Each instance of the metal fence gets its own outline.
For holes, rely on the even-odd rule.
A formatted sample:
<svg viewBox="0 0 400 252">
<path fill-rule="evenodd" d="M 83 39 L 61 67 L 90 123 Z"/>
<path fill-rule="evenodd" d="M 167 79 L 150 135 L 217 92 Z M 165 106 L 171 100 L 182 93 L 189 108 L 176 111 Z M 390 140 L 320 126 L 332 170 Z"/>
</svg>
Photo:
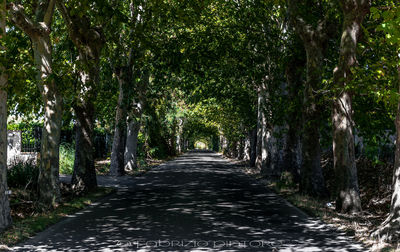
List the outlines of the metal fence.
<svg viewBox="0 0 400 252">
<path fill-rule="evenodd" d="M 21 131 L 21 152 L 40 152 L 41 144 L 42 128 L 38 127 L 33 128 L 35 129 L 29 130 L 25 130 Z"/>
<path fill-rule="evenodd" d="M 21 131 L 21 152 L 40 152 L 41 146 L 42 127 L 37 127 L 33 129 Z M 110 154 L 112 145 L 112 135 L 104 133 L 95 132 L 94 137 L 94 146 L 95 144 L 94 157 L 97 158 L 105 158 Z M 75 133 L 73 129 L 68 130 L 62 130 L 60 138 L 61 143 L 66 143 L 73 144 L 75 140 Z"/>
</svg>

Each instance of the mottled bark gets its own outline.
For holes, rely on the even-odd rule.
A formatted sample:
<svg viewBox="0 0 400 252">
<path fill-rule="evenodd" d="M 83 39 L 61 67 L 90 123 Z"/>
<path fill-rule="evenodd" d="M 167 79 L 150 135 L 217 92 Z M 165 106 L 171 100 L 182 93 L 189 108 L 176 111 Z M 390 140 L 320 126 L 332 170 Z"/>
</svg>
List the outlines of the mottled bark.
<svg viewBox="0 0 400 252">
<path fill-rule="evenodd" d="M 10 208 L 9 201 L 7 193 L 8 188 L 7 183 L 7 148 L 8 144 L 7 139 L 7 93 L 5 89 L 7 85 L 7 76 L 5 72 L 5 67 L 1 65 L 0 68 L 0 232 L 6 228 L 11 225 L 12 221 L 10 213 Z M 0 2 L 0 40 L 5 38 L 6 32 L 5 34 L 6 16 L 5 7 L 6 1 L 4 0 Z M 0 56 L 5 58 L 5 55 Z"/>
<path fill-rule="evenodd" d="M 129 22 L 131 25 L 131 30 L 127 36 L 121 35 L 117 44 L 115 52 L 117 52 L 116 58 L 110 60 L 115 65 L 114 68 L 120 84 L 120 90 L 118 103 L 116 113 L 116 124 L 112 151 L 110 171 L 109 174 L 113 176 L 120 176 L 124 175 L 126 170 L 134 170 L 137 166 L 137 140 L 140 123 L 135 124 L 136 118 L 140 118 L 143 102 L 149 79 L 149 73 L 138 65 L 135 65 L 135 58 L 141 58 L 144 52 L 140 44 L 136 47 L 132 46 L 131 42 L 134 38 L 136 30 L 139 25 L 145 23 L 144 14 L 146 7 L 146 1 L 139 3 L 134 3 L 133 0 L 130 4 L 130 13 Z M 139 79 L 143 80 L 139 82 L 134 81 L 133 75 L 141 75 Z M 172 138 L 170 146 L 175 146 L 175 138 Z M 135 104 L 135 100 L 140 102 Z"/>
<path fill-rule="evenodd" d="M 127 76 L 124 75 L 130 75 L 131 71 L 127 69 L 129 73 L 124 73 L 126 72 L 122 69 L 117 70 L 119 71 L 115 71 L 118 77 L 119 85 L 119 96 L 116 109 L 115 128 L 111 154 L 110 175 L 117 176 L 121 176 L 125 174 L 124 163 L 124 155 L 125 149 L 126 136 L 127 128 L 126 130 L 127 107 L 128 102 L 127 85 Z"/>
<path fill-rule="evenodd" d="M 343 212 L 361 212 L 361 203 L 359 191 L 356 165 L 355 160 L 355 150 L 354 145 L 352 101 L 350 92 L 345 89 L 352 77 L 351 68 L 356 65 L 357 42 L 361 27 L 361 24 L 369 9 L 369 0 L 340 0 L 343 13 L 343 23 L 338 66 L 335 68 L 333 77 L 336 90 L 333 102 L 332 120 L 333 128 L 333 143 L 334 165 L 336 184 L 336 210 Z"/>
<path fill-rule="evenodd" d="M 76 127 L 76 142 L 81 144 L 76 146 L 74 167 L 74 171 L 71 183 L 76 188 L 83 190 L 91 190 L 97 187 L 96 175 L 94 165 L 94 136 L 93 132 L 94 122 L 94 107 L 93 103 L 95 96 L 97 87 L 99 83 L 100 59 L 100 55 L 105 42 L 101 27 L 93 27 L 89 18 L 85 15 L 80 15 L 72 14 L 70 10 L 65 6 L 63 0 L 56 0 L 57 7 L 60 12 L 67 27 L 69 36 L 79 53 L 79 59 L 80 67 L 76 70 L 79 74 L 79 83 L 74 108 L 77 121 Z"/>
<path fill-rule="evenodd" d="M 49 66 L 43 66 L 43 62 L 51 62 L 51 52 L 46 51 L 51 48 L 49 36 L 46 38 L 42 38 L 37 41 L 33 40 L 33 49 L 35 56 L 35 61 L 42 71 L 46 71 L 46 74 L 42 74 L 41 78 L 47 82 L 42 84 L 44 88 L 41 88 L 42 94 L 42 99 L 45 105 L 44 110 L 45 114 L 44 119 L 44 126 L 42 131 L 40 163 L 39 184 L 40 201 L 46 205 L 44 206 L 52 205 L 54 206 L 60 197 L 59 186 L 59 150 L 62 116 L 62 99 L 58 92 L 54 79 L 46 80 L 51 73 L 47 72 L 49 68 Z"/>
<path fill-rule="evenodd" d="M 6 78 L 4 74 L 1 74 L 0 79 L 0 141 L 0 231 L 2 231 L 12 223 L 10 212 L 9 200 L 7 193 L 8 188 L 7 185 L 7 102 L 7 91 L 2 90 L 6 84 Z M 1 66 L 0 70 L 5 70 Z"/>
<path fill-rule="evenodd" d="M 73 188 L 86 191 L 92 190 L 97 187 L 96 173 L 95 169 L 94 156 L 95 149 L 94 142 L 94 119 L 95 111 L 93 102 L 95 98 L 93 87 L 97 81 L 90 81 L 98 78 L 98 69 L 92 68 L 91 73 L 81 72 L 80 79 L 83 88 L 80 93 L 82 96 L 78 96 L 76 103 L 73 107 L 76 118 L 76 137 L 74 168 L 73 175 L 71 181 Z M 98 65 L 92 65 L 95 67 Z"/>
<path fill-rule="evenodd" d="M 94 128 L 95 110 L 93 102 L 95 99 L 95 88 L 98 84 L 99 72 L 99 58 L 92 58 L 84 52 L 80 52 L 80 58 L 86 63 L 84 69 L 81 69 L 79 75 L 79 80 L 81 85 L 79 94 L 73 107 L 76 118 L 76 133 L 75 142 L 76 140 L 74 167 L 73 175 L 71 181 L 73 188 L 86 191 L 92 190 L 97 187 L 97 183 L 94 159 L 95 146 L 94 145 Z"/>
<path fill-rule="evenodd" d="M 135 82 L 135 96 L 130 105 L 128 113 L 128 127 L 126 139 L 126 145 L 124 153 L 124 157 L 125 159 L 124 164 L 125 170 L 132 170 L 137 168 L 137 157 L 138 139 L 138 135 L 141 125 L 141 119 L 146 102 L 146 98 L 147 88 L 150 82 L 151 77 L 149 71 L 144 71 L 141 76 L 142 82 Z"/>
<path fill-rule="evenodd" d="M 306 46 L 307 62 L 307 80 L 305 86 L 303 99 L 304 103 L 302 118 L 303 137 L 302 150 L 302 164 L 300 186 L 301 192 L 314 196 L 325 197 L 327 192 L 320 162 L 321 158 L 320 139 L 320 135 L 319 131 L 321 118 L 321 106 L 320 95 L 314 91 L 320 89 L 321 79 L 321 67 L 323 63 L 322 50 L 321 46 L 316 46 L 316 48 L 313 43 Z"/>
<path fill-rule="evenodd" d="M 183 151 L 183 128 L 184 120 L 181 118 L 179 118 L 178 121 L 178 126 L 176 140 L 176 150 L 178 154 L 182 153 Z"/>
<path fill-rule="evenodd" d="M 175 156 L 176 154 L 176 133 L 177 123 L 175 118 L 174 118 L 172 123 L 172 127 L 171 128 L 173 129 L 169 137 L 168 144 L 168 156 Z"/>
<path fill-rule="evenodd" d="M 295 106 L 289 108 L 287 116 L 287 134 L 282 163 L 282 170 L 290 173 L 294 183 L 300 183 L 301 155 L 301 124 L 302 98 L 300 94 L 303 85 L 302 78 L 302 73 L 305 65 L 305 61 L 303 53 L 296 52 L 296 50 L 301 46 L 299 41 L 291 48 L 295 53 L 289 60 L 285 72 L 287 84 L 288 98 L 289 101 L 295 104 Z"/>
<path fill-rule="evenodd" d="M 132 118 L 128 120 L 128 121 L 126 144 L 124 156 L 125 158 L 125 162 L 124 164 L 125 170 L 130 171 L 135 170 L 137 167 L 137 155 L 138 139 L 138 135 L 140 128 L 141 123 L 140 120 L 136 120 L 135 118 Z"/>
<path fill-rule="evenodd" d="M 250 133 L 248 133 L 248 134 L 244 140 L 244 151 L 243 149 L 244 153 L 243 160 L 248 161 L 250 160 L 251 152 L 251 146 Z"/>
<path fill-rule="evenodd" d="M 265 168 L 263 173 L 272 181 L 279 180 L 281 176 L 283 163 L 282 164 L 283 157 L 283 153 L 284 145 L 286 137 L 285 131 L 283 126 L 274 126 L 269 132 L 267 140 L 268 157 Z"/>
<path fill-rule="evenodd" d="M 256 151 L 255 168 L 259 171 L 261 171 L 262 167 L 262 161 L 263 143 L 262 145 L 263 139 L 263 131 L 264 133 L 263 126 L 264 111 L 263 106 L 264 102 L 263 101 L 264 98 L 260 89 L 258 91 L 257 118 L 256 139 Z"/>
<path fill-rule="evenodd" d="M 396 142 L 395 155 L 392 186 L 393 184 L 393 191 L 391 200 L 391 204 L 389 216 L 385 220 L 371 235 L 373 237 L 382 241 L 390 242 L 392 243 L 400 241 L 400 232 L 399 234 L 400 226 L 400 98 L 398 101 L 396 117 L 395 121 L 396 133 Z M 398 90 L 400 94 L 400 65 L 397 69 L 398 73 Z"/>
<path fill-rule="evenodd" d="M 265 97 L 263 98 L 264 102 L 264 108 L 262 111 L 262 116 L 261 125 L 262 129 L 261 150 L 261 171 L 264 175 L 269 176 L 268 172 L 269 172 L 267 169 L 269 165 L 270 160 L 269 143 L 271 135 L 271 132 L 268 127 L 267 122 L 267 117 L 265 111 Z"/>
<path fill-rule="evenodd" d="M 322 83 L 323 49 L 323 44 L 327 36 L 325 32 L 325 24 L 324 20 L 319 20 L 315 25 L 306 23 L 304 19 L 299 12 L 298 1 L 293 0 L 289 0 L 288 3 L 291 19 L 297 33 L 303 42 L 306 52 L 307 59 L 306 68 L 306 80 L 304 88 L 302 122 L 303 133 L 302 154 L 302 160 L 303 162 L 301 172 L 300 188 L 301 192 L 307 194 L 319 197 L 323 197 L 327 196 L 327 192 L 323 175 L 320 163 L 321 155 L 320 145 L 319 141 L 320 137 L 319 130 L 321 118 L 321 95 L 318 91 L 321 87 Z"/>
<path fill-rule="evenodd" d="M 74 106 L 74 111 L 76 116 L 75 135 L 75 156 L 73 172 L 71 183 L 75 189 L 82 190 L 91 190 L 97 187 L 97 182 L 94 161 L 94 141 L 93 143 L 94 135 L 94 104 L 90 101 L 82 101 L 81 103 Z"/>
<path fill-rule="evenodd" d="M 25 14 L 24 8 L 20 5 L 16 4 L 11 4 L 8 6 L 10 14 L 10 19 L 31 38 L 34 55 L 34 60 L 38 73 L 37 77 L 38 81 L 38 87 L 40 91 L 44 105 L 44 125 L 42 133 L 40 162 L 39 185 L 39 200 L 43 207 L 47 208 L 55 206 L 60 198 L 59 183 L 59 149 L 62 115 L 62 97 L 59 93 L 58 88 L 53 78 L 52 61 L 52 47 L 50 38 L 51 24 L 53 16 L 55 1 L 40 1 L 35 12 L 35 21 L 30 20 Z"/>
<path fill-rule="evenodd" d="M 287 171 L 291 174 L 293 181 L 293 182 L 297 183 L 300 182 L 300 172 L 301 164 L 299 161 L 299 156 L 301 156 L 301 148 L 300 141 L 299 130 L 296 125 L 291 124 L 288 128 L 288 131 L 286 140 L 286 144 L 283 156 L 283 168 L 282 166 L 283 171 Z"/>
</svg>

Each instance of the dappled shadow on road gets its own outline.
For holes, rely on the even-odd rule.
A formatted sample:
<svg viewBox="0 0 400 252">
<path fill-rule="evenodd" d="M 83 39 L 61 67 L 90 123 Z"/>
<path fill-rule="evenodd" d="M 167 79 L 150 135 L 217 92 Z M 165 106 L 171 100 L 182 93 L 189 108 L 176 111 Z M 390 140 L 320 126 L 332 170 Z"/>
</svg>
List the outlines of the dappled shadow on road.
<svg viewBox="0 0 400 252">
<path fill-rule="evenodd" d="M 206 152 L 192 152 L 151 171 L 144 176 L 135 178 L 130 186 L 123 189 L 97 205 L 71 217 L 18 248 L 19 250 L 34 251 L 47 250 L 62 251 L 168 251 L 364 251 L 360 246 L 351 244 L 347 238 L 331 230 L 317 221 L 306 217 L 303 213 L 292 207 L 254 180 L 245 175 L 214 153 Z"/>
</svg>

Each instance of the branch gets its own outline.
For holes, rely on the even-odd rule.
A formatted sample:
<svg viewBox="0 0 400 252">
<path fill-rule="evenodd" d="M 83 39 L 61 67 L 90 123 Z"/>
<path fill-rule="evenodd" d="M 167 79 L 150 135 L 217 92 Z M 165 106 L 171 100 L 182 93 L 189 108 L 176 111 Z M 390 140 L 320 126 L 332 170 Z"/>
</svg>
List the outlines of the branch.
<svg viewBox="0 0 400 252">
<path fill-rule="evenodd" d="M 307 32 L 305 28 L 307 25 L 305 21 L 300 17 L 298 9 L 297 1 L 295 0 L 287 0 L 288 9 L 289 13 L 289 17 L 291 22 L 295 28 L 298 32 L 299 33 L 304 34 Z"/>
<path fill-rule="evenodd" d="M 74 23 L 68 10 L 65 5 L 64 6 L 63 0 L 56 0 L 56 4 L 59 11 L 60 11 L 65 23 L 67 27 L 68 32 L 71 39 L 74 43 L 76 45 L 80 44 L 80 41 L 78 37 L 75 33 L 74 31 L 75 31 Z"/>
<path fill-rule="evenodd" d="M 304 40 L 310 41 L 314 41 L 316 40 L 323 43 L 326 38 L 326 26 L 327 20 L 324 18 L 317 21 L 317 27 L 314 28 L 311 24 L 307 23 L 299 13 L 298 0 L 287 0 L 290 17 L 290 21 L 294 27 L 299 36 Z"/>
<path fill-rule="evenodd" d="M 82 46 L 89 46 L 92 50 L 99 45 L 101 45 L 100 48 L 104 43 L 104 36 L 102 33 L 101 28 L 91 27 L 89 19 L 85 16 L 81 17 L 75 16 L 70 14 L 70 12 L 66 6 L 64 5 L 63 0 L 55 0 L 57 7 L 61 13 L 62 16 L 67 26 L 68 33 L 72 41 L 79 50 L 81 50 Z"/>
<path fill-rule="evenodd" d="M 55 0 L 50 0 L 48 4 L 48 6 L 44 16 L 43 21 L 49 28 L 51 25 L 52 20 L 55 7 Z"/>
<path fill-rule="evenodd" d="M 26 16 L 24 7 L 22 5 L 13 3 L 8 3 L 6 9 L 7 7 L 9 19 L 10 20 L 18 27 L 26 33 L 31 39 L 35 39 L 42 34 L 46 32 L 50 32 L 50 31 L 47 26 L 43 23 L 36 23 L 34 22 Z"/>
</svg>

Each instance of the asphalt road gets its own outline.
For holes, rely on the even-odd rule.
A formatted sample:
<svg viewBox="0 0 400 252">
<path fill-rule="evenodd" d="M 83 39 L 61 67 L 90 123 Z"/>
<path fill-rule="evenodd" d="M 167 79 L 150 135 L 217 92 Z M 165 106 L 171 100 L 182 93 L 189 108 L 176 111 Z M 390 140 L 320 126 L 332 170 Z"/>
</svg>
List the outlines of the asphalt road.
<svg viewBox="0 0 400 252">
<path fill-rule="evenodd" d="M 100 178 L 100 184 L 116 185 L 119 189 L 117 193 L 111 195 L 83 211 L 69 217 L 15 248 L 16 251 L 367 251 L 363 247 L 326 225 L 309 217 L 266 188 L 259 182 L 243 173 L 239 169 L 217 154 L 209 152 L 190 152 L 151 171 L 140 177 L 133 178 L 127 177 L 119 179 L 111 178 Z"/>
</svg>

